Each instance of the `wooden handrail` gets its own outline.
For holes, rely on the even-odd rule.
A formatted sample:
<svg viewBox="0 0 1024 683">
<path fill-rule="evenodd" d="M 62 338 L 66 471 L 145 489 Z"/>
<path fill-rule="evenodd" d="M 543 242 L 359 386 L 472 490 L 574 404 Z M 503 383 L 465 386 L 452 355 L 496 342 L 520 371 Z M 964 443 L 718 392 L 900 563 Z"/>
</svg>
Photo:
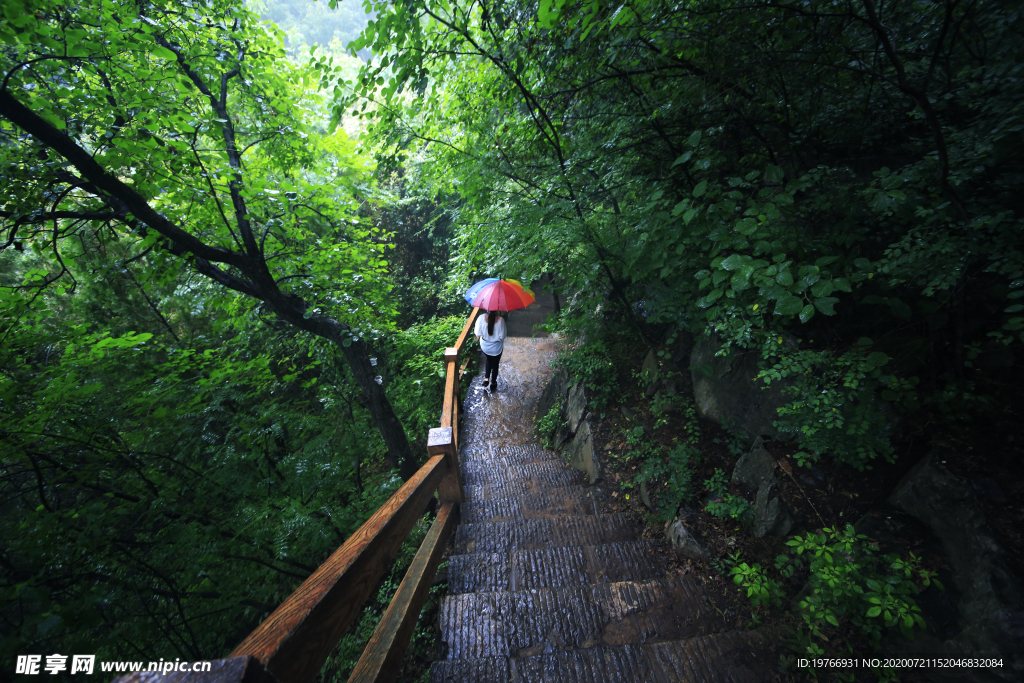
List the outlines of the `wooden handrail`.
<svg viewBox="0 0 1024 683">
<path fill-rule="evenodd" d="M 446 503 L 441 508 L 399 588 L 366 647 L 350 678 L 348 683 L 373 683 L 384 680 L 394 680 L 397 676 L 403 654 L 411 637 L 423 603 L 451 532 L 458 518 L 455 503 Z"/>
<path fill-rule="evenodd" d="M 445 456 L 434 456 L 379 509 L 358 530 L 231 653 L 232 657 L 254 655 L 280 683 L 306 683 L 312 681 L 343 634 L 360 614 L 363 605 L 392 561 L 398 549 L 425 508 L 442 477 L 449 472 Z"/>
<path fill-rule="evenodd" d="M 449 537 L 458 519 L 458 506 L 463 500 L 458 454 L 459 360 L 480 309 L 474 307 L 454 347 L 445 349 L 445 390 L 439 428 L 430 429 L 427 446 L 429 460 L 230 654 L 229 658 L 213 661 L 213 673 L 186 674 L 176 680 L 198 683 L 305 683 L 312 681 L 347 630 L 354 622 L 436 489 L 441 508 L 395 595 L 349 679 L 350 683 L 393 682 Z M 131 674 L 116 679 L 115 683 L 142 683 L 141 675 Z"/>
<path fill-rule="evenodd" d="M 473 326 L 480 311 L 480 307 L 474 307 L 471 312 L 454 348 L 459 352 L 461 352 L 465 346 L 467 338 L 473 328 Z"/>
</svg>

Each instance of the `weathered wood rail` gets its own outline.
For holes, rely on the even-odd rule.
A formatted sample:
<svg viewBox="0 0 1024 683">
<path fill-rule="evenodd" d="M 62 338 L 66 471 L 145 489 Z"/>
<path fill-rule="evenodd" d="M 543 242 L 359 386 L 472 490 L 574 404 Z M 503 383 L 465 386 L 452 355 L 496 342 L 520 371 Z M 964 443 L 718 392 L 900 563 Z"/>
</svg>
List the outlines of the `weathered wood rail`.
<svg viewBox="0 0 1024 683">
<path fill-rule="evenodd" d="M 306 683 L 313 680 L 343 635 L 360 615 L 362 607 L 394 559 L 397 552 L 436 491 L 439 512 L 349 679 L 350 683 L 386 682 L 395 680 L 404 654 L 448 539 L 458 519 L 458 505 L 464 500 L 458 461 L 459 383 L 464 369 L 458 363 L 480 309 L 474 307 L 455 345 L 445 350 L 445 390 L 439 428 L 430 429 L 427 448 L 429 459 L 411 478 L 285 600 L 225 659 L 213 662 L 209 673 L 173 673 L 165 680 L 186 683 Z M 144 674 L 133 674 L 117 679 L 117 683 L 131 683 L 149 680 Z"/>
</svg>

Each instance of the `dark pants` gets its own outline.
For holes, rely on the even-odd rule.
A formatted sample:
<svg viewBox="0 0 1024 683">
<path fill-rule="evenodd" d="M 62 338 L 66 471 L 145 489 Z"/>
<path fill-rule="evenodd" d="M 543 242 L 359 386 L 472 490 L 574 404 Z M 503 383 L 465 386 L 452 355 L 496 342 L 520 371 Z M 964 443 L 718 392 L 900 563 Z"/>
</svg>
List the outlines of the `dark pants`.
<svg viewBox="0 0 1024 683">
<path fill-rule="evenodd" d="M 485 367 L 485 383 L 496 382 L 498 375 L 498 368 L 502 353 L 495 356 L 484 354 L 486 360 Z"/>
</svg>

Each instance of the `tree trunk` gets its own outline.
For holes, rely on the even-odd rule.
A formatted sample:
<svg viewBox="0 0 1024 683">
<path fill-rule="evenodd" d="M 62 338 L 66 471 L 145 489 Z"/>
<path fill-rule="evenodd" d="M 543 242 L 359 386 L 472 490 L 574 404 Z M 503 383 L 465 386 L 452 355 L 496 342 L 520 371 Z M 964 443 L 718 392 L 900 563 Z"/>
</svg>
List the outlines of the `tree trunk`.
<svg viewBox="0 0 1024 683">
<path fill-rule="evenodd" d="M 341 351 L 361 392 L 363 404 L 370 413 L 385 443 L 391 466 L 397 469 L 403 481 L 410 479 L 417 470 L 416 462 L 402 424 L 386 395 L 382 385 L 376 381 L 377 374 L 370 361 L 371 351 L 367 343 L 354 337 L 342 323 L 326 315 L 314 315 L 306 319 L 296 306 L 285 304 L 279 307 L 271 303 L 277 313 L 288 322 L 313 334 L 332 341 Z M 349 346 L 344 345 L 346 340 L 350 341 Z"/>
</svg>

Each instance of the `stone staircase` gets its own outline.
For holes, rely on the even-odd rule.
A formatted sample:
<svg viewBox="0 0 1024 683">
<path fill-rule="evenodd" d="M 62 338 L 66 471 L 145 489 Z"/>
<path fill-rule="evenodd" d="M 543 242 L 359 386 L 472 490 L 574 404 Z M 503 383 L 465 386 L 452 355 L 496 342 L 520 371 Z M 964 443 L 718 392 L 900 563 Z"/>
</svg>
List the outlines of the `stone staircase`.
<svg viewBox="0 0 1024 683">
<path fill-rule="evenodd" d="M 780 635 L 770 631 L 737 631 L 729 625 L 698 578 L 666 576 L 653 554 L 654 541 L 637 540 L 639 529 L 622 514 L 603 514 L 581 473 L 569 469 L 554 455 L 540 448 L 532 432 L 533 408 L 550 374 L 548 364 L 555 352 L 552 340 L 507 339 L 497 394 L 489 394 L 475 377 L 466 401 L 460 459 L 466 498 L 448 567 L 448 592 L 438 612 L 445 652 L 431 669 L 431 683 L 584 683 L 724 681 L 760 682 L 778 679 L 778 655 L 772 651 Z"/>
</svg>

